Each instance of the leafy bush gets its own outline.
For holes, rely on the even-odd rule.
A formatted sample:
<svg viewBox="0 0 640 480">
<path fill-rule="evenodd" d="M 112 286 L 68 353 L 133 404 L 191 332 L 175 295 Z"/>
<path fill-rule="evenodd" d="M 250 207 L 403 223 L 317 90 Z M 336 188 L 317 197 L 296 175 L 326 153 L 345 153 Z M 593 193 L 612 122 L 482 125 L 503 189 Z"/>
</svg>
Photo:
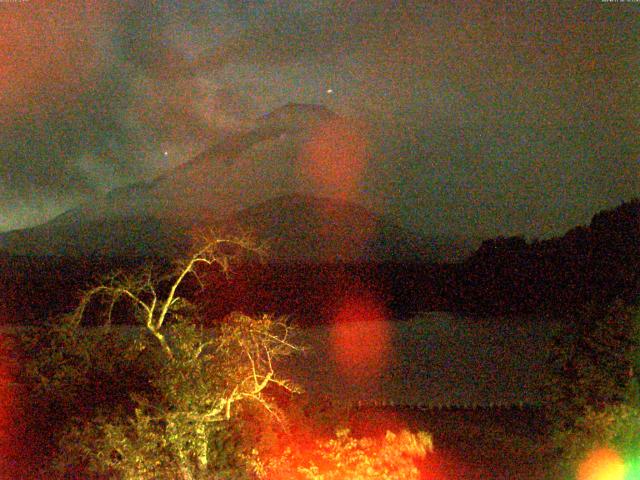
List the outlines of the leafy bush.
<svg viewBox="0 0 640 480">
<path fill-rule="evenodd" d="M 301 448 L 298 442 L 285 448 L 277 458 L 264 461 L 258 473 L 260 477 L 277 480 L 340 480 L 344 479 L 363 480 L 373 480 L 420 479 L 419 465 L 433 449 L 432 437 L 424 432 L 413 433 L 406 430 L 396 433 L 389 431 L 382 438 L 355 438 L 348 429 L 339 429 L 332 438 L 318 438 Z"/>
<path fill-rule="evenodd" d="M 549 399 L 552 406 L 553 418 L 559 429 L 569 428 L 578 419 L 588 412 L 602 410 L 605 406 L 618 403 L 624 400 L 626 391 L 634 371 L 634 356 L 637 352 L 638 338 L 638 326 L 631 308 L 616 300 L 609 306 L 605 307 L 593 304 L 584 307 L 582 313 L 557 335 L 554 354 L 555 374 L 549 384 Z"/>
<path fill-rule="evenodd" d="M 622 403 L 608 406 L 600 410 L 590 409 L 575 422 L 574 426 L 556 434 L 555 440 L 562 451 L 562 460 L 555 475 L 561 475 L 565 478 L 574 478 L 575 474 L 589 454 L 600 449 L 609 449 L 617 454 L 626 461 L 637 461 L 640 450 L 640 404 Z"/>
<path fill-rule="evenodd" d="M 561 462 L 553 478 L 574 478 L 581 465 L 589 455 L 600 450 L 613 452 L 624 460 L 636 460 L 640 449 L 640 387 L 638 379 L 638 315 L 620 302 L 615 302 L 598 318 L 592 309 L 581 336 L 570 344 L 573 348 L 565 352 L 564 376 L 559 383 L 561 395 L 557 399 L 554 413 L 558 420 L 552 436 L 552 442 L 560 452 Z"/>
</svg>

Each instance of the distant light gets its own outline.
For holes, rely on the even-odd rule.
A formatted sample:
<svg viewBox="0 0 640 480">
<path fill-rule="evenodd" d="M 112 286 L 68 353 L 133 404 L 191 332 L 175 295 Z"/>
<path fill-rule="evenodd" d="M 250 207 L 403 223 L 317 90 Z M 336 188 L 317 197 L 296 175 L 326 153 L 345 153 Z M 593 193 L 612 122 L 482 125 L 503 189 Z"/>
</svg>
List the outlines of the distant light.
<svg viewBox="0 0 640 480">
<path fill-rule="evenodd" d="M 164 156 L 168 156 L 168 151 L 165 151 L 164 154 Z"/>
<path fill-rule="evenodd" d="M 333 93 L 333 89 L 327 89 L 326 92 L 327 94 L 331 94 Z"/>
</svg>

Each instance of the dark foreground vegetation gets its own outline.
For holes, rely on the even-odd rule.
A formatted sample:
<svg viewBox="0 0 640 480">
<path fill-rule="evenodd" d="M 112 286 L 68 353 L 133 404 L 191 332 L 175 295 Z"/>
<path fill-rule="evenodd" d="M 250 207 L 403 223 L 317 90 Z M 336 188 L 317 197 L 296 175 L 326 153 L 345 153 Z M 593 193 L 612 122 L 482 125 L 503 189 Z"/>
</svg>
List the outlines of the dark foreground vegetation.
<svg viewBox="0 0 640 480">
<path fill-rule="evenodd" d="M 430 432 L 434 450 L 415 463 L 420 473 L 419 478 L 426 480 L 498 480 L 517 479 L 521 480 L 558 479 L 552 472 L 557 472 L 561 457 L 550 436 L 550 426 L 544 411 L 538 408 L 514 407 L 506 409 L 452 409 L 420 410 L 396 408 L 374 409 L 368 408 L 345 411 L 334 410 L 329 417 L 321 418 L 314 412 L 302 413 L 308 425 L 313 425 L 315 439 L 335 440 L 335 429 L 350 430 L 349 437 L 356 439 L 384 439 L 387 432 Z M 3 461 L 0 478 L 7 479 L 19 478 L 30 479 L 41 478 L 37 468 L 51 456 L 51 450 L 55 447 L 52 424 L 42 423 L 46 418 L 41 416 L 38 423 L 33 419 L 16 422 L 13 432 L 22 440 L 3 452 L 10 454 Z M 287 433 L 298 444 L 310 441 L 308 432 Z M 294 414 L 292 407 L 288 414 Z"/>
<path fill-rule="evenodd" d="M 592 455 L 606 455 L 613 480 L 631 478 L 640 461 L 640 403 L 637 306 L 640 264 L 640 202 L 634 201 L 595 216 L 590 226 L 576 228 L 561 238 L 529 243 L 520 238 L 487 240 L 470 258 L 457 265 L 363 264 L 306 265 L 245 263 L 232 268 L 233 276 L 225 277 L 232 255 L 226 250 L 199 250 L 180 264 L 167 259 L 94 257 L 78 259 L 61 258 L 1 257 L 2 323 L 33 327 L 2 335 L 3 361 L 0 365 L 0 426 L 1 478 L 257 478 L 319 480 L 343 478 L 552 479 L 586 479 Z M 296 352 L 293 331 L 306 323 L 330 321 L 342 297 L 353 294 L 372 296 L 386 307 L 391 318 L 403 318 L 422 310 L 444 310 L 479 315 L 528 315 L 561 317 L 567 321 L 548 360 L 555 366 L 544 405 L 515 408 L 431 411 L 409 410 L 346 410 L 299 395 L 295 385 L 280 377 L 270 360 Z M 141 326 L 144 335 L 122 335 L 108 326 L 115 323 Z M 213 338 L 199 327 L 205 324 L 216 332 Z M 297 323 L 279 317 L 291 313 Z M 88 334 L 87 326 L 102 326 Z"/>
<path fill-rule="evenodd" d="M 453 479 L 469 480 L 492 479 L 513 479 L 526 480 L 554 478 L 551 474 L 560 462 L 560 456 L 551 441 L 551 425 L 548 413 L 540 407 L 514 407 L 505 408 L 449 409 L 418 410 L 397 408 L 391 409 L 365 409 L 353 412 L 351 419 L 355 435 L 374 435 L 394 426 L 403 425 L 411 429 L 428 431 L 432 434 L 435 448 L 434 455 L 425 462 L 423 478 L 436 480 Z"/>
</svg>

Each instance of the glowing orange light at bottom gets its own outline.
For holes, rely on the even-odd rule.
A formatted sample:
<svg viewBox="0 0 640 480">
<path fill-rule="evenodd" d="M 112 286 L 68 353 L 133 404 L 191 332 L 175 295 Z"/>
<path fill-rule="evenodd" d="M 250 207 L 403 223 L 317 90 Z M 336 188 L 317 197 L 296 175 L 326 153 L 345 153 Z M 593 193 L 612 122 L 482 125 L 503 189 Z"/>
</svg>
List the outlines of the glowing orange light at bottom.
<svg viewBox="0 0 640 480">
<path fill-rule="evenodd" d="M 608 448 L 600 448 L 591 452 L 579 466 L 578 471 L 577 480 L 624 480 L 625 476 L 625 469 L 623 460 L 615 450 Z"/>
</svg>

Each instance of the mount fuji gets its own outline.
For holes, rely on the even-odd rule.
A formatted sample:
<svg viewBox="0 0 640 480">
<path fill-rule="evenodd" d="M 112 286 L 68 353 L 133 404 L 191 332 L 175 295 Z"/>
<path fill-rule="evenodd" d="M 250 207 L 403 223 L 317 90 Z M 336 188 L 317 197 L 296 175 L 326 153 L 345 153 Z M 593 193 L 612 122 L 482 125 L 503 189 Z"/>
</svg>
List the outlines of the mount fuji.
<svg viewBox="0 0 640 480">
<path fill-rule="evenodd" d="M 252 129 L 230 135 L 189 161 L 153 179 L 113 190 L 97 200 L 84 203 L 39 226 L 0 234 L 0 249 L 12 254 L 33 255 L 164 255 L 184 246 L 193 230 L 208 227 L 218 231 L 235 230 L 252 233 L 257 239 L 268 241 L 273 258 L 280 260 L 347 261 L 442 261 L 461 256 L 465 248 L 459 248 L 446 238 L 425 238 L 374 212 L 362 194 L 362 176 L 369 154 L 366 139 L 356 123 L 335 114 L 322 105 L 288 104 L 258 119 Z"/>
</svg>

